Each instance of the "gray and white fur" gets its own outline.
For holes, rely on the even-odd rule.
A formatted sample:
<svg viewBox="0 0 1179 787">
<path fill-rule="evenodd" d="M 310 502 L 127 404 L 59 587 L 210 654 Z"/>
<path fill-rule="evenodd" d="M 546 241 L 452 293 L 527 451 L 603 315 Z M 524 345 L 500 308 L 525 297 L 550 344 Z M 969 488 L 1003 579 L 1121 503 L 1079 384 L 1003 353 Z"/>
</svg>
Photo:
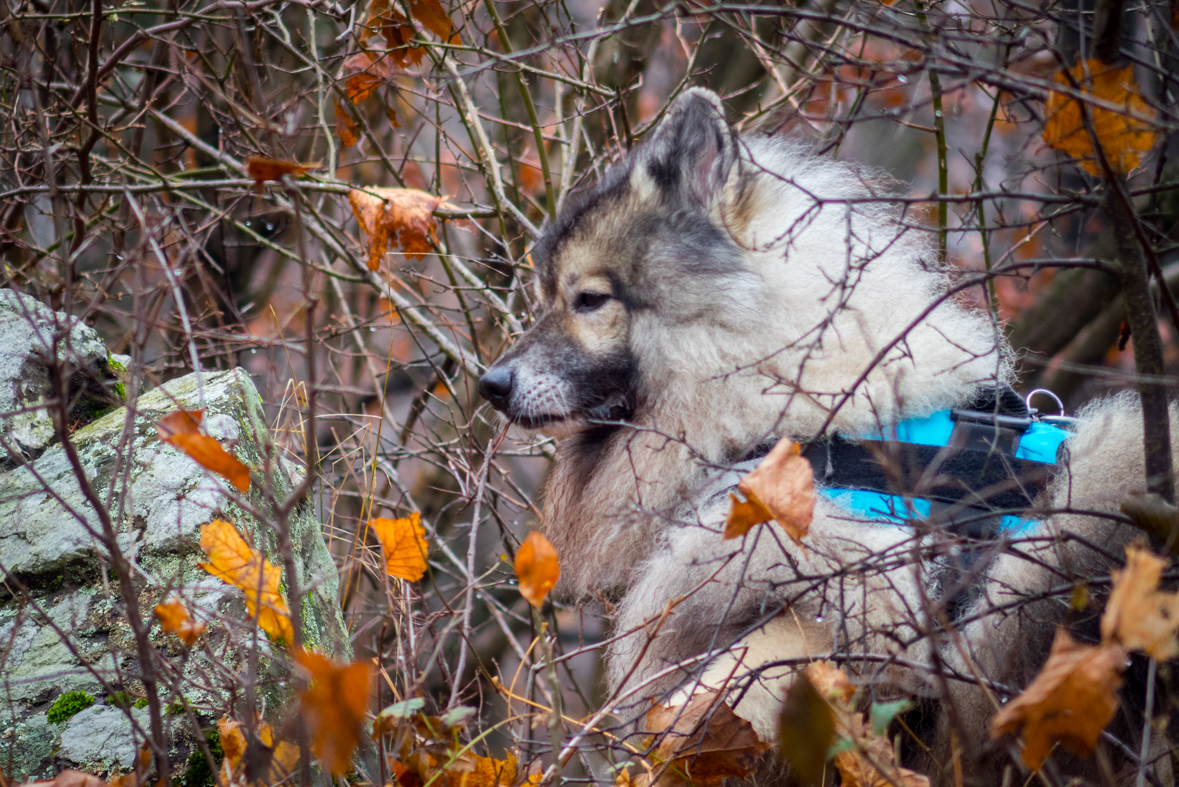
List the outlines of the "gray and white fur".
<svg viewBox="0 0 1179 787">
<path fill-rule="evenodd" d="M 775 526 L 760 526 L 743 539 L 721 540 L 731 490 L 750 451 L 784 436 L 803 441 L 824 433 L 853 435 L 965 403 L 979 388 L 1011 380 L 1014 356 L 997 325 L 952 292 L 952 273 L 938 263 L 928 235 L 889 198 L 894 185 L 873 171 L 812 155 L 804 146 L 770 137 L 739 137 L 729 128 L 716 94 L 695 88 L 678 96 L 650 138 L 554 220 L 533 252 L 540 316 L 481 381 L 483 394 L 517 425 L 562 437 L 545 494 L 543 527 L 562 559 L 561 599 L 600 597 L 617 602 L 607 666 L 612 699 L 622 714 L 639 715 L 653 699 L 676 702 L 701 685 L 729 689 L 730 701 L 766 741 L 774 738 L 779 704 L 796 666 L 817 655 L 865 654 L 856 668 L 864 679 L 950 700 L 963 708 L 958 723 L 985 741 L 986 697 L 966 680 L 935 680 L 936 671 L 1019 686 L 1042 660 L 1064 604 L 1055 600 L 1019 610 L 1008 603 L 1099 571 L 1129 535 L 1110 520 L 1057 514 L 1022 542 L 996 545 L 981 599 L 957 630 L 940 624 L 931 556 L 950 546 L 950 535 L 863 522 L 821 496 L 804 547 L 796 546 Z M 1126 492 L 1144 487 L 1139 404 L 1129 395 L 1091 406 L 1068 444 L 1072 465 L 1052 483 L 1050 507 L 1114 511 Z M 1064 536 L 1070 531 L 1104 547 L 1104 555 Z"/>
</svg>

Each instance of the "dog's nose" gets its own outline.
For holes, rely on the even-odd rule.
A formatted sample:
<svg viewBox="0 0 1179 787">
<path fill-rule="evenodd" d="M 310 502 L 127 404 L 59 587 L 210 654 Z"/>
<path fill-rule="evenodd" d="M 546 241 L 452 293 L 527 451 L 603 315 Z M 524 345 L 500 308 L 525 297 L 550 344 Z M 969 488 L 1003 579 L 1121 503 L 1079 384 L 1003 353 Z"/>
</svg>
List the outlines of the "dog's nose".
<svg viewBox="0 0 1179 787">
<path fill-rule="evenodd" d="M 480 378 L 479 385 L 480 394 L 498 409 L 504 409 L 507 405 L 511 395 L 513 386 L 513 372 L 511 367 L 495 365 Z"/>
</svg>

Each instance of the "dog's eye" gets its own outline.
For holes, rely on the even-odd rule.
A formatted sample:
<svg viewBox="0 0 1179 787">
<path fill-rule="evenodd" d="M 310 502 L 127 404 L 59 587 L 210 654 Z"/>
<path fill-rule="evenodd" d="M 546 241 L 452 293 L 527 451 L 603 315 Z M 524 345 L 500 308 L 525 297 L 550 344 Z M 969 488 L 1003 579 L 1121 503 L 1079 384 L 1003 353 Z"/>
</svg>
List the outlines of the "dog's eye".
<svg viewBox="0 0 1179 787">
<path fill-rule="evenodd" d="M 581 292 L 576 297 L 574 305 L 574 309 L 579 312 L 590 312 L 599 308 L 608 300 L 610 296 L 605 294 L 592 292 Z"/>
</svg>

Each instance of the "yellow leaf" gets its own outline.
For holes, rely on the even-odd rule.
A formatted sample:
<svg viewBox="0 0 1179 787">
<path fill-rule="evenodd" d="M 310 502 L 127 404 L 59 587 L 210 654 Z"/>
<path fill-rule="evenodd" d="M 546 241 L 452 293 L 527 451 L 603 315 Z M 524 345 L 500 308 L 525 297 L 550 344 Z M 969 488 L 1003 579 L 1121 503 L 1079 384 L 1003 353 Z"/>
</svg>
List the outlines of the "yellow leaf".
<svg viewBox="0 0 1179 787">
<path fill-rule="evenodd" d="M 164 630 L 175 634 L 187 645 L 191 647 L 199 636 L 208 628 L 205 623 L 193 621 L 190 617 L 187 609 L 179 599 L 173 596 L 166 603 L 155 606 L 155 613 L 160 622 L 161 626 Z"/>
<path fill-rule="evenodd" d="M 559 559 L 555 549 L 545 536 L 537 531 L 531 531 L 517 551 L 514 569 L 519 582 L 519 590 L 522 596 L 538 609 L 543 603 L 545 598 L 558 581 L 560 573 Z"/>
<path fill-rule="evenodd" d="M 161 419 L 157 426 L 158 438 L 162 441 L 176 446 L 200 465 L 227 478 L 241 493 L 248 491 L 250 484 L 250 475 L 247 467 L 221 447 L 217 440 L 200 432 L 200 426 L 204 410 L 190 411 L 180 410 Z"/>
<path fill-rule="evenodd" d="M 292 651 L 292 658 L 310 674 L 311 684 L 300 696 L 302 714 L 311 733 L 313 746 L 320 761 L 335 775 L 347 774 L 351 766 L 351 755 L 359 741 L 368 701 L 370 666 L 368 662 L 357 662 L 339 666 L 320 654 L 301 650 Z"/>
<path fill-rule="evenodd" d="M 358 140 L 359 133 L 356 125 L 338 100 L 333 99 L 333 103 L 336 117 L 336 131 L 343 147 L 349 147 L 355 145 Z"/>
<path fill-rule="evenodd" d="M 799 445 L 784 437 L 765 458 L 738 484 L 738 489 L 746 498 L 746 503 L 731 495 L 732 506 L 724 534 L 726 539 L 742 536 L 753 526 L 772 519 L 776 520 L 796 543 L 801 544 L 801 539 L 807 535 L 813 515 L 815 500 L 813 473 L 809 462 L 801 456 Z"/>
<path fill-rule="evenodd" d="M 1157 589 L 1161 573 L 1166 566 L 1166 561 L 1141 546 L 1126 546 L 1126 565 L 1124 570 L 1112 572 L 1113 588 L 1101 620 L 1102 642 L 1118 642 L 1127 650 L 1141 649 L 1154 658 L 1164 661 L 1179 656 L 1179 642 L 1176 638 L 1176 632 L 1179 627 L 1179 593 L 1161 592 Z"/>
<path fill-rule="evenodd" d="M 248 613 L 272 639 L 280 639 L 290 643 L 294 642 L 293 629 L 286 603 L 279 592 L 280 570 L 251 548 L 232 524 L 221 520 L 215 520 L 201 527 L 200 544 L 210 561 L 198 564 L 207 572 L 244 591 Z"/>
<path fill-rule="evenodd" d="M 498 760 L 491 757 L 475 756 L 461 767 L 447 770 L 445 777 L 446 787 L 510 787 L 517 781 L 517 761 L 515 756 L 509 752 L 505 760 Z"/>
<path fill-rule="evenodd" d="M 1119 105 L 1120 110 L 1109 110 L 1055 91 L 1050 91 L 1045 108 L 1045 123 L 1043 138 L 1050 147 L 1060 150 L 1077 160 L 1079 164 L 1093 175 L 1102 175 L 1092 137 L 1084 122 L 1084 117 L 1088 116 L 1098 142 L 1111 168 L 1118 173 L 1125 173 L 1139 166 L 1142 155 L 1153 147 L 1157 134 L 1151 125 L 1156 116 L 1154 109 L 1142 98 L 1135 82 L 1132 64 L 1122 67 L 1109 66 L 1092 58 L 1054 76 L 1057 83 L 1071 88 L 1075 82 L 1083 96 Z"/>
<path fill-rule="evenodd" d="M 385 568 L 388 575 L 414 582 L 419 581 L 423 576 L 427 568 L 427 558 L 428 545 L 425 539 L 425 531 L 421 524 L 420 513 L 415 511 L 407 518 L 392 519 L 382 518 L 370 520 L 369 524 L 381 544 L 385 559 Z"/>
<path fill-rule="evenodd" d="M 1024 741 L 1023 760 L 1030 769 L 1039 770 L 1056 741 L 1080 756 L 1092 755 L 1102 731 L 1117 710 L 1116 692 L 1121 684 L 1121 673 L 1125 665 L 1126 651 L 1114 642 L 1091 646 L 1076 642 L 1060 627 L 1044 668 L 1022 694 L 1007 704 L 991 722 L 991 738 L 998 738 L 1005 734 L 1022 731 Z"/>
<path fill-rule="evenodd" d="M 433 212 L 445 199 L 415 189 L 371 188 L 364 191 L 354 189 L 349 191 L 348 198 L 354 214 L 368 237 L 368 268 L 375 271 L 391 245 L 400 246 L 408 259 L 420 259 L 433 252 L 434 231 L 437 225 Z"/>
</svg>

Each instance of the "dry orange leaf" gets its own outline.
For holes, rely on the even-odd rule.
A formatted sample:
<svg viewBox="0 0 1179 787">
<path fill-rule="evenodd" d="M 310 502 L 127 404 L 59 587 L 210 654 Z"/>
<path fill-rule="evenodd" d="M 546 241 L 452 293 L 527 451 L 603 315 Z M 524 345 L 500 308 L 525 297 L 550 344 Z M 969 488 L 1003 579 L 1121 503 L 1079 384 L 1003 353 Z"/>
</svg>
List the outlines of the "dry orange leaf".
<svg viewBox="0 0 1179 787">
<path fill-rule="evenodd" d="M 223 757 L 217 783 L 222 787 L 239 784 L 245 766 L 244 763 L 248 746 L 243 724 L 225 717 L 218 721 L 218 729 Z M 259 743 L 271 750 L 269 777 L 256 781 L 256 787 L 263 787 L 283 781 L 293 772 L 299 758 L 299 746 L 285 741 L 274 742 L 273 732 L 269 724 L 260 721 L 255 730 L 255 734 Z"/>
<path fill-rule="evenodd" d="M 155 606 L 155 613 L 161 625 L 164 630 L 176 634 L 187 645 L 191 647 L 199 636 L 207 629 L 206 624 L 192 620 L 187 609 L 177 597 L 173 596 L 166 603 Z"/>
<path fill-rule="evenodd" d="M 250 486 L 249 468 L 223 449 L 217 440 L 200 432 L 200 426 L 204 410 L 190 411 L 180 410 L 165 417 L 158 423 L 157 434 L 161 441 L 174 445 L 203 467 L 223 476 L 241 492 L 247 492 Z"/>
<path fill-rule="evenodd" d="M 809 531 L 815 504 L 813 472 L 809 462 L 800 455 L 800 445 L 784 437 L 765 458 L 738 484 L 738 490 L 747 498 L 745 503 L 730 494 L 732 506 L 723 537 L 727 539 L 743 536 L 753 526 L 772 519 L 780 523 L 792 540 L 799 544 Z"/>
<path fill-rule="evenodd" d="M 991 738 L 1021 731 L 1024 741 L 1023 760 L 1030 769 L 1039 770 L 1056 741 L 1080 756 L 1091 756 L 1102 731 L 1117 710 L 1116 693 L 1121 684 L 1121 673 L 1125 666 L 1126 652 L 1119 644 L 1109 643 L 1093 646 L 1078 643 L 1061 627 L 1057 633 L 1047 661 L 1039 674 L 1023 693 L 1009 703 L 996 715 L 991 724 Z"/>
<path fill-rule="evenodd" d="M 27 783 L 18 787 L 107 787 L 98 777 L 75 770 L 64 770 L 57 774 L 53 780 L 41 780 Z"/>
<path fill-rule="evenodd" d="M 667 787 L 688 783 L 702 787 L 718 787 L 729 777 L 742 778 L 752 773 L 757 757 L 770 746 L 758 738 L 749 722 L 737 716 L 717 692 L 703 691 L 695 694 L 683 706 L 656 706 L 646 714 L 646 728 L 663 736 L 654 753 L 655 761 L 670 764 L 652 784 Z"/>
<path fill-rule="evenodd" d="M 408 259 L 421 259 L 433 251 L 432 241 L 437 223 L 432 213 L 445 199 L 418 190 L 391 188 L 371 188 L 364 191 L 354 189 L 349 191 L 348 198 L 354 214 L 368 237 L 368 269 L 376 271 L 389 248 L 394 245 L 400 246 Z"/>
<path fill-rule="evenodd" d="M 1168 561 L 1142 547 L 1132 545 L 1126 547 L 1126 569 L 1112 572 L 1113 588 L 1101 620 L 1102 642 L 1118 642 L 1127 650 L 1143 650 L 1153 658 L 1165 661 L 1179 656 L 1179 642 L 1176 638 L 1176 632 L 1179 627 L 1179 593 L 1162 592 L 1158 590 L 1159 578 Z"/>
<path fill-rule="evenodd" d="M 360 72 L 349 77 L 345 84 L 346 94 L 354 104 L 359 104 L 367 99 L 380 85 L 381 81 L 378 77 L 366 72 Z"/>
<path fill-rule="evenodd" d="M 343 147 L 349 147 L 355 145 L 358 140 L 359 133 L 356 125 L 338 100 L 333 99 L 333 103 L 336 117 L 336 131 Z"/>
<path fill-rule="evenodd" d="M 1095 106 L 1085 100 L 1083 116 L 1081 101 L 1057 91 L 1050 91 L 1045 108 L 1045 123 L 1043 138 L 1050 147 L 1063 151 L 1093 175 L 1102 175 L 1093 140 L 1083 120 L 1084 114 L 1089 117 L 1098 142 L 1111 168 L 1117 173 L 1125 173 L 1139 166 L 1142 155 L 1153 147 L 1157 134 L 1151 125 L 1156 116 L 1154 109 L 1142 98 L 1135 82 L 1132 64 L 1122 67 L 1109 66 L 1092 58 L 1054 76 L 1057 83 L 1071 88 L 1075 83 L 1083 95 L 1117 105 L 1122 108 L 1116 111 Z"/>
<path fill-rule="evenodd" d="M 516 783 L 518 767 L 516 757 L 509 752 L 505 760 L 498 760 L 491 757 L 478 756 L 460 761 L 461 765 L 447 770 L 445 774 L 445 787 L 510 787 Z"/>
<path fill-rule="evenodd" d="M 407 518 L 392 519 L 382 518 L 370 520 L 369 524 L 381 544 L 385 559 L 386 573 L 391 576 L 415 582 L 422 578 L 427 568 L 427 558 L 428 545 L 425 539 L 425 531 L 421 524 L 420 513 L 415 511 Z"/>
<path fill-rule="evenodd" d="M 521 595 L 532 605 L 539 608 L 548 594 L 558 581 L 560 574 L 559 558 L 555 549 L 546 537 L 538 531 L 531 531 L 523 542 L 517 552 L 514 566 Z"/>
<path fill-rule="evenodd" d="M 409 0 L 409 4 L 411 15 L 445 42 L 454 44 L 461 43 L 460 38 L 452 21 L 438 0 Z"/>
<path fill-rule="evenodd" d="M 347 774 L 351 766 L 351 755 L 359 741 L 368 701 L 370 666 L 368 662 L 356 662 L 340 666 L 320 654 L 299 649 L 291 652 L 294 660 L 310 673 L 311 683 L 300 695 L 302 713 L 311 733 L 313 746 L 320 761 L 335 775 Z"/>
<path fill-rule="evenodd" d="M 250 548 L 246 541 L 230 522 L 214 520 L 201 527 L 200 544 L 210 561 L 198 564 L 207 572 L 244 591 L 248 613 L 272 639 L 281 639 L 290 644 L 295 640 L 287 604 L 279 592 L 280 570 Z"/>
<path fill-rule="evenodd" d="M 252 156 L 247 160 L 247 174 L 259 184 L 268 181 L 278 181 L 285 175 L 297 176 L 316 169 L 320 166 L 320 162 L 303 163 Z"/>
</svg>

